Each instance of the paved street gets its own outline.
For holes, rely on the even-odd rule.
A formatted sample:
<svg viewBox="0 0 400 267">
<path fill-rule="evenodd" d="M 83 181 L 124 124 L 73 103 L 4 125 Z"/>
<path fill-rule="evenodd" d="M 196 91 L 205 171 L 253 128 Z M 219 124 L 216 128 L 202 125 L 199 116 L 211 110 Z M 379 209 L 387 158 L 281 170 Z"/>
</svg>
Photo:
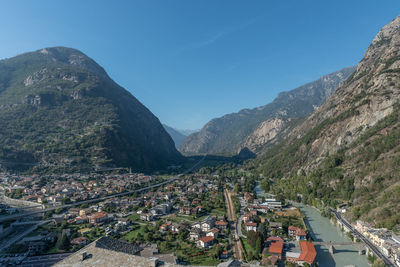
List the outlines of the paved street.
<svg viewBox="0 0 400 267">
<path fill-rule="evenodd" d="M 389 258 L 382 253 L 379 248 L 374 245 L 370 240 L 365 237 L 352 226 L 347 220 L 342 217 L 340 213 L 332 209 L 330 211 L 335 214 L 336 218 L 348 228 L 350 229 L 354 237 L 358 238 L 368 246 L 370 250 L 372 250 L 377 257 L 383 259 L 386 265 L 395 267 L 394 263 L 391 262 Z"/>
</svg>

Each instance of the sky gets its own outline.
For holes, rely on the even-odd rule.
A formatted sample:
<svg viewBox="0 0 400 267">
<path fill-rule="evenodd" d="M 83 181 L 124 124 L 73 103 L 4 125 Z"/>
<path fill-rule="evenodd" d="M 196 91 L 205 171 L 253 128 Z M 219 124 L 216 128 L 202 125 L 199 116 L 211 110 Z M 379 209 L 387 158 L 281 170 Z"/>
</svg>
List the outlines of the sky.
<svg viewBox="0 0 400 267">
<path fill-rule="evenodd" d="M 48 0 L 2 0 L 0 4 L 0 59 L 14 56 L 21 53 L 53 46 L 64 46 L 79 49 L 105 68 L 110 77 L 128 90 L 155 114 L 162 122 L 179 129 L 199 129 L 211 119 L 246 108 L 251 108 L 267 104 L 273 100 L 279 92 L 293 89 L 321 76 L 358 63 L 372 40 L 380 28 L 400 14 L 400 0 L 338 0 L 332 1 L 310 0 L 254 0 L 250 1 L 222 0 L 109 0 L 62 1 Z"/>
</svg>

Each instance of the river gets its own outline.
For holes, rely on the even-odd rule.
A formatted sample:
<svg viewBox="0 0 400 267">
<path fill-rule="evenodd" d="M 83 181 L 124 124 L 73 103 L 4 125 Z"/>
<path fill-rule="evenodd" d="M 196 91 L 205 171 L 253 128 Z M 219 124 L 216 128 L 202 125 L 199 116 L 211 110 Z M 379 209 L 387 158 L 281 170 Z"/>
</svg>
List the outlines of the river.
<svg viewBox="0 0 400 267">
<path fill-rule="evenodd" d="M 328 218 L 321 216 L 320 212 L 315 208 L 307 205 L 297 204 L 306 217 L 306 223 L 312 231 L 311 235 L 315 241 L 325 242 L 327 241 L 342 242 L 346 242 L 350 241 L 346 234 L 342 232 L 339 228 L 331 224 L 330 220 Z M 317 255 L 316 261 L 318 262 L 320 267 L 341 267 L 351 265 L 358 267 L 365 267 L 369 266 L 368 262 L 365 255 L 359 255 L 356 247 L 351 245 L 347 246 L 339 246 L 335 247 L 336 252 L 332 255 L 325 246 L 316 245 Z M 265 194 L 258 184 L 255 190 L 258 195 L 267 197 L 272 195 Z"/>
</svg>

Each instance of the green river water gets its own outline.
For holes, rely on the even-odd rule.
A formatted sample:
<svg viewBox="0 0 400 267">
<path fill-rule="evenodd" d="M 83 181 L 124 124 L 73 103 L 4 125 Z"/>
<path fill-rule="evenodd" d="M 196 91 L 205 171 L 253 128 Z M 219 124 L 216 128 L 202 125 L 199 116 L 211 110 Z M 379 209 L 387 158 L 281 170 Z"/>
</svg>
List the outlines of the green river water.
<svg viewBox="0 0 400 267">
<path fill-rule="evenodd" d="M 321 216 L 320 212 L 315 208 L 307 205 L 297 204 L 300 209 L 306 216 L 306 223 L 312 231 L 311 235 L 315 241 L 325 242 L 329 241 L 340 242 L 348 242 L 351 240 L 340 229 L 332 224 L 328 218 Z M 358 250 L 355 246 L 351 245 L 345 246 L 339 246 L 335 247 L 336 252 L 332 255 L 325 246 L 316 245 L 317 255 L 317 261 L 321 267 L 333 267 L 335 266 L 340 267 L 352 265 L 358 267 L 370 266 L 369 265 L 365 255 L 359 255 Z M 268 197 L 258 185 L 255 189 L 258 195 Z"/>
</svg>

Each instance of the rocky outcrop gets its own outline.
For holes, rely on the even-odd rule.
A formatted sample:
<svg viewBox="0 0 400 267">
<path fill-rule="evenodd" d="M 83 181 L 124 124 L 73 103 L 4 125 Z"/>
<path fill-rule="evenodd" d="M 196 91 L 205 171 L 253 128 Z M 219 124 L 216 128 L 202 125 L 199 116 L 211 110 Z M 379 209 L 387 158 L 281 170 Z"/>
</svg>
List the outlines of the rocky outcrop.
<svg viewBox="0 0 400 267">
<path fill-rule="evenodd" d="M 262 122 L 275 118 L 280 118 L 283 120 L 305 118 L 310 114 L 320 105 L 325 102 L 327 97 L 336 89 L 338 85 L 342 82 L 354 71 L 355 67 L 350 67 L 324 76 L 317 80 L 290 91 L 280 93 L 274 101 L 264 106 L 252 109 L 245 109 L 239 112 L 226 115 L 220 118 L 213 119 L 204 126 L 201 131 L 188 136 L 179 148 L 182 153 L 189 154 L 201 154 L 205 153 L 212 154 L 235 154 L 245 146 L 246 141 L 253 133 Z"/>
<path fill-rule="evenodd" d="M 263 122 L 254 130 L 252 134 L 247 137 L 245 142 L 243 146 L 249 148 L 252 152 L 257 152 L 259 148 L 273 141 L 277 136 L 283 129 L 287 124 L 290 119 L 273 118 Z"/>
<path fill-rule="evenodd" d="M 183 158 L 176 149 L 172 140 L 157 118 L 131 94 L 114 82 L 98 64 L 78 50 L 62 47 L 53 47 L 21 55 L 0 61 L 0 157 L 11 163 L 7 166 L 12 168 L 18 164 L 29 168 L 33 171 L 89 171 L 95 168 L 108 167 L 129 167 L 135 170 L 151 171 L 166 168 L 170 165 L 180 162 Z M 26 158 L 31 159 L 27 165 Z"/>
<path fill-rule="evenodd" d="M 392 112 L 395 104 L 399 102 L 400 96 L 400 18 L 398 17 L 386 26 L 378 33 L 365 53 L 364 57 L 358 65 L 356 70 L 350 78 L 335 91 L 322 106 L 298 127 L 292 133 L 293 138 L 299 138 L 322 123 L 328 124 L 321 130 L 312 143 L 307 162 L 304 168 L 316 165 L 314 161 L 324 155 L 334 153 L 340 148 L 353 142 L 368 129 L 387 116 Z"/>
</svg>

